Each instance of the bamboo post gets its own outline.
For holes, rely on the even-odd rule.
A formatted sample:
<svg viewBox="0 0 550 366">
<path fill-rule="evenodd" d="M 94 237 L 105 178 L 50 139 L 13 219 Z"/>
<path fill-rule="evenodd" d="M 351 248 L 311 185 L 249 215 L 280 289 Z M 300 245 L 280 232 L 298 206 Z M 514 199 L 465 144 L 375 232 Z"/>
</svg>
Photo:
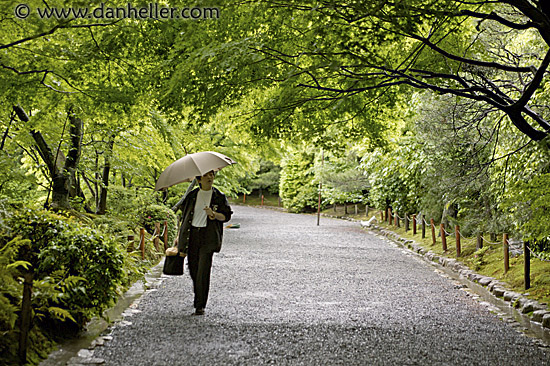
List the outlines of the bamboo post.
<svg viewBox="0 0 550 366">
<path fill-rule="evenodd" d="M 445 225 L 446 224 L 442 223 L 440 225 L 440 231 L 442 243 L 442 249 L 445 253 L 447 250 L 446 236 L 445 229 Z"/>
<path fill-rule="evenodd" d="M 413 231 L 413 235 L 416 235 L 417 231 L 416 214 L 413 214 L 412 219 L 412 225 Z"/>
<path fill-rule="evenodd" d="M 409 222 L 408 213 L 405 213 L 405 219 L 404 217 L 405 223 L 405 231 L 408 232 L 409 228 Z"/>
<path fill-rule="evenodd" d="M 142 260 L 146 259 L 145 258 L 145 230 L 144 228 L 140 228 L 140 248 Z"/>
<path fill-rule="evenodd" d="M 457 258 L 460 257 L 461 253 L 461 242 L 460 233 L 460 229 L 459 225 L 455 225 L 455 232 L 456 250 L 456 254 Z"/>
<path fill-rule="evenodd" d="M 264 195 L 262 195 L 261 198 L 261 206 L 265 205 L 264 204 Z"/>
<path fill-rule="evenodd" d="M 524 261 L 524 280 L 525 290 L 529 289 L 530 287 L 530 251 L 528 247 L 527 242 L 523 241 Z"/>
<path fill-rule="evenodd" d="M 164 222 L 163 240 L 164 242 L 164 249 L 165 251 L 168 247 L 168 238 L 167 221 L 165 221 Z"/>
<path fill-rule="evenodd" d="M 380 214 L 381 218 L 381 222 L 384 222 L 384 213 L 381 209 Z"/>
<path fill-rule="evenodd" d="M 155 234 L 156 234 L 153 240 L 155 248 L 157 252 L 160 250 L 159 247 L 160 227 L 160 223 L 158 222 L 156 223 L 155 224 Z"/>
<path fill-rule="evenodd" d="M 435 245 L 436 243 L 435 226 L 434 220 L 432 217 L 430 220 L 432 236 L 432 244 Z"/>
<path fill-rule="evenodd" d="M 508 271 L 509 269 L 509 249 L 508 238 L 508 234 L 504 233 L 503 236 L 503 245 L 504 265 L 504 271 L 505 275 Z"/>
<path fill-rule="evenodd" d="M 247 202 L 246 201 L 246 193 L 244 193 L 243 196 L 243 203 Z"/>
</svg>

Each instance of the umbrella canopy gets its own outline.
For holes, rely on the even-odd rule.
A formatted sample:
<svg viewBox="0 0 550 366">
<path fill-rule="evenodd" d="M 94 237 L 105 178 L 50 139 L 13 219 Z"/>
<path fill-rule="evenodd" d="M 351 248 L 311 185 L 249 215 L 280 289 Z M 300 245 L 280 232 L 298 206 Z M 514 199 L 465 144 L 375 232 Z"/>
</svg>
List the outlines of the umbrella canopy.
<svg viewBox="0 0 550 366">
<path fill-rule="evenodd" d="M 156 183 L 155 190 L 158 190 L 169 187 L 182 182 L 191 181 L 197 176 L 201 176 L 212 170 L 217 171 L 226 166 L 237 163 L 234 160 L 220 153 L 209 151 L 205 151 L 186 155 L 179 159 L 167 167 L 161 174 Z"/>
</svg>

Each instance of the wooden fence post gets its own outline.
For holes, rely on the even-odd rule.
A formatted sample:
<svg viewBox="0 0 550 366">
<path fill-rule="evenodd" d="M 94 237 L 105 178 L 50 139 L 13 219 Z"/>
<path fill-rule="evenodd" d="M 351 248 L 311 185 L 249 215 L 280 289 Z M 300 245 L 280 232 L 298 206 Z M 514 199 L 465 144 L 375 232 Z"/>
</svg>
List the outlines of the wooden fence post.
<svg viewBox="0 0 550 366">
<path fill-rule="evenodd" d="M 476 246 L 476 250 L 479 250 L 483 248 L 483 233 L 479 233 L 477 236 Z"/>
<path fill-rule="evenodd" d="M 144 228 L 140 228 L 140 248 L 142 260 L 146 259 L 145 258 L 145 230 Z"/>
<path fill-rule="evenodd" d="M 440 225 L 440 231 L 442 243 L 442 248 L 445 253 L 447 250 L 446 236 L 445 229 L 445 225 L 446 224 L 442 223 Z"/>
<path fill-rule="evenodd" d="M 435 227 L 434 220 L 432 217 L 430 220 L 432 236 L 432 244 L 435 245 L 436 243 Z"/>
<path fill-rule="evenodd" d="M 414 236 L 417 232 L 417 227 L 416 218 L 416 214 L 413 214 L 412 218 L 412 222 L 413 234 Z"/>
<path fill-rule="evenodd" d="M 409 228 L 409 222 L 408 213 L 405 213 L 405 231 L 408 232 Z"/>
<path fill-rule="evenodd" d="M 400 226 L 400 218 L 398 214 L 399 213 L 395 213 L 395 224 L 398 229 Z"/>
<path fill-rule="evenodd" d="M 246 193 L 244 193 L 243 196 L 243 203 L 247 202 L 246 201 Z"/>
<path fill-rule="evenodd" d="M 265 205 L 264 204 L 264 195 L 262 195 L 261 198 L 261 206 Z"/>
<path fill-rule="evenodd" d="M 164 242 L 164 249 L 165 251 L 168 247 L 168 238 L 167 225 L 167 221 L 165 221 L 164 222 L 163 240 Z"/>
<path fill-rule="evenodd" d="M 127 252 L 131 252 L 134 251 L 134 235 L 129 235 L 128 234 L 127 239 L 129 243 L 127 248 Z"/>
<path fill-rule="evenodd" d="M 159 245 L 159 238 L 161 233 L 160 232 L 160 223 L 158 222 L 156 223 L 155 224 L 155 234 L 156 234 L 153 240 L 155 248 L 157 252 L 160 250 Z"/>
<path fill-rule="evenodd" d="M 509 269 L 509 249 L 508 238 L 508 234 L 504 233 L 503 236 L 503 241 L 504 267 L 504 271 L 505 275 L 508 271 Z"/>
<path fill-rule="evenodd" d="M 457 258 L 460 257 L 461 253 L 461 242 L 460 233 L 460 229 L 459 225 L 455 225 L 455 232 L 456 250 L 456 254 Z"/>
<path fill-rule="evenodd" d="M 32 288 L 34 275 L 32 271 L 25 271 L 23 275 L 23 292 L 21 308 L 20 319 L 19 345 L 18 352 L 20 363 L 22 365 L 27 363 L 28 336 L 32 320 Z"/>
<path fill-rule="evenodd" d="M 421 215 L 421 235 L 422 239 L 426 238 L 426 225 L 425 216 L 423 215 Z"/>
<path fill-rule="evenodd" d="M 524 280 L 525 290 L 529 289 L 530 287 L 530 251 L 528 247 L 527 242 L 523 241 L 524 261 Z"/>
</svg>

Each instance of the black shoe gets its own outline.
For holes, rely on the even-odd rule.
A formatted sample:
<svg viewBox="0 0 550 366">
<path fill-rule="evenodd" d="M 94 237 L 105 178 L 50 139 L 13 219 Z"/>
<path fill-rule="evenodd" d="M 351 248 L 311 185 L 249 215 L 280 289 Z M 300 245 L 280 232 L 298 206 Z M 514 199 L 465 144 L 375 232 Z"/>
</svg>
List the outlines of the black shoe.
<svg viewBox="0 0 550 366">
<path fill-rule="evenodd" d="M 194 315 L 204 315 L 205 311 L 204 308 L 196 308 Z"/>
</svg>

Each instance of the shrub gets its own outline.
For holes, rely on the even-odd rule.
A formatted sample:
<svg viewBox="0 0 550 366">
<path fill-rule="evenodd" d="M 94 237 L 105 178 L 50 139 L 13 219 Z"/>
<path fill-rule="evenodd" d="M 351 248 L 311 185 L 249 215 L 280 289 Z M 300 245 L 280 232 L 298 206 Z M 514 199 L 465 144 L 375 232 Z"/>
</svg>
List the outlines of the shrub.
<svg viewBox="0 0 550 366">
<path fill-rule="evenodd" d="M 17 299 L 22 295 L 22 284 L 17 280 L 18 270 L 15 262 L 18 250 L 21 245 L 27 244 L 28 240 L 25 241 L 18 238 L 3 244 L 0 248 L 0 334 L 2 334 L 2 342 L 0 342 L 0 360 L 5 360 L 6 364 L 9 362 L 14 361 L 17 350 L 14 346 L 16 345 L 18 332 L 16 329 L 16 322 L 18 318 L 18 312 L 20 309 L 17 305 Z"/>
<path fill-rule="evenodd" d="M 314 166 L 314 152 L 300 151 L 294 153 L 290 153 L 283 159 L 279 192 L 284 205 L 288 209 L 292 212 L 299 212 L 311 210 L 315 210 L 318 200 L 318 187 L 315 181 Z"/>
<path fill-rule="evenodd" d="M 114 239 L 103 236 L 101 232 L 79 224 L 73 219 L 42 210 L 21 209 L 10 218 L 8 226 L 11 230 L 0 238 L 0 244 L 4 245 L 17 236 L 29 240 L 28 245 L 21 246 L 16 259 L 29 262 L 34 273 L 35 285 L 42 289 L 33 299 L 33 307 L 37 313 L 41 313 L 40 321 L 53 327 L 62 326 L 57 320 L 67 318 L 73 319 L 76 330 L 81 329 L 87 321 L 110 306 L 117 297 L 119 288 L 125 282 L 124 260 L 125 256 L 122 248 Z M 52 308 L 44 313 L 38 310 Z"/>
<path fill-rule="evenodd" d="M 155 223 L 161 223 L 161 234 L 163 229 L 163 222 L 167 220 L 168 240 L 168 245 L 169 247 L 176 237 L 177 233 L 177 218 L 174 212 L 166 206 L 152 204 L 142 208 L 139 212 L 138 216 L 140 225 L 146 229 L 150 234 L 154 233 L 155 227 Z"/>
</svg>

